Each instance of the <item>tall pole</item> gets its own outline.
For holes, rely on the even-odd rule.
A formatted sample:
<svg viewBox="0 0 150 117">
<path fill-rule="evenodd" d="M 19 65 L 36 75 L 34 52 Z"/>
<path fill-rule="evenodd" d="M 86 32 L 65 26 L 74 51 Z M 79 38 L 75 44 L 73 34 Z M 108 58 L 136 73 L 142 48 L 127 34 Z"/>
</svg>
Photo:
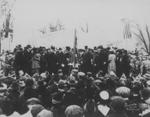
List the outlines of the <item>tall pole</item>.
<svg viewBox="0 0 150 117">
<path fill-rule="evenodd" d="M 3 35 L 2 29 L 1 31 L 0 29 L 0 54 L 2 50 L 1 51 L 2 48 L 1 43 Z"/>
<path fill-rule="evenodd" d="M 74 29 L 74 53 L 73 57 L 74 61 L 73 59 L 74 63 L 74 67 L 75 67 L 77 60 L 76 61 L 77 48 L 77 31 L 78 30 Z"/>
</svg>

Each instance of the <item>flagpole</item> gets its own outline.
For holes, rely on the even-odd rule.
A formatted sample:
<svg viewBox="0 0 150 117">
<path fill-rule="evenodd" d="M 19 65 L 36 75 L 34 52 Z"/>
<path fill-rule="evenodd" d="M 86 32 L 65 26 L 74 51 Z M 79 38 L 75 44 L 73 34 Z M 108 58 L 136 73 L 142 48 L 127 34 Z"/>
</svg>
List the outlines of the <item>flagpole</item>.
<svg viewBox="0 0 150 117">
<path fill-rule="evenodd" d="M 76 64 L 76 60 L 77 48 L 77 31 L 75 27 L 74 32 L 74 49 L 73 60 L 74 58 L 73 63 L 74 61 L 73 65 L 75 68 Z"/>
<path fill-rule="evenodd" d="M 1 48 L 1 42 L 3 34 L 2 30 L 0 30 L 0 52 L 1 54 L 1 50 L 2 46 Z"/>
</svg>

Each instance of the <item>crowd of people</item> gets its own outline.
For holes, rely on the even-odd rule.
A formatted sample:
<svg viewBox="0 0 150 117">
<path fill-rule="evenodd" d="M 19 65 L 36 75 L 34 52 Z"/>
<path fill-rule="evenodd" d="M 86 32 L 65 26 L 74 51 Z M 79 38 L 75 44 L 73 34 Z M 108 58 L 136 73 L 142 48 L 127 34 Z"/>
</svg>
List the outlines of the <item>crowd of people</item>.
<svg viewBox="0 0 150 117">
<path fill-rule="evenodd" d="M 119 49 L 115 47 L 109 47 L 105 48 L 102 46 L 95 47 L 91 49 L 87 46 L 83 49 L 74 49 L 67 47 L 64 49 L 51 46 L 50 48 L 41 47 L 37 48 L 27 45 L 24 49 L 21 45 L 17 45 L 13 52 L 3 52 L 0 58 L 1 62 L 0 81 L 0 116 L 13 116 L 18 117 L 22 116 L 29 117 L 140 117 L 138 116 L 149 117 L 150 113 L 150 61 L 149 56 L 141 56 L 138 51 L 130 52 L 124 49 Z"/>
</svg>

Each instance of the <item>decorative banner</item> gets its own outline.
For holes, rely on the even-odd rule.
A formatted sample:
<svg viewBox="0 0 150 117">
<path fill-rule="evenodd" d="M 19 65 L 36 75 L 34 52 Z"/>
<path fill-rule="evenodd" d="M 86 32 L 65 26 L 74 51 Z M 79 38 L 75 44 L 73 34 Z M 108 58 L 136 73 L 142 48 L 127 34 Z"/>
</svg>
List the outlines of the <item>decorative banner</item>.
<svg viewBox="0 0 150 117">
<path fill-rule="evenodd" d="M 82 32 L 88 33 L 88 24 L 86 22 L 86 27 L 85 28 L 81 27 Z"/>
<path fill-rule="evenodd" d="M 128 39 L 132 38 L 132 34 L 130 29 L 130 25 L 128 21 L 127 23 L 125 23 L 123 34 L 124 39 Z"/>
</svg>

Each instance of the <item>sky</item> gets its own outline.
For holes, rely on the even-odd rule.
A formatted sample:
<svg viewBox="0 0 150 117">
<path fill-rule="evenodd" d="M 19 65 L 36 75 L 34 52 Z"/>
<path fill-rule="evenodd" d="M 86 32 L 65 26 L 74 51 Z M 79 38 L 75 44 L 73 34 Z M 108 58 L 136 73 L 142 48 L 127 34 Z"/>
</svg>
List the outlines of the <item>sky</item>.
<svg viewBox="0 0 150 117">
<path fill-rule="evenodd" d="M 74 38 L 74 29 L 77 28 L 78 46 L 83 48 L 86 44 L 91 47 L 112 42 L 117 41 L 123 40 L 123 23 L 120 19 L 125 18 L 132 20 L 133 25 L 135 23 L 141 24 L 139 25 L 144 26 L 147 24 L 150 26 L 150 17 L 149 13 L 150 9 L 150 0 L 16 0 L 13 13 L 15 21 L 14 22 L 14 38 L 12 46 L 13 47 L 18 44 L 22 44 L 24 47 L 26 44 L 30 44 L 34 46 L 44 46 L 49 47 L 50 45 L 54 45 L 60 47 L 68 46 L 73 46 Z M 43 35 L 39 32 L 40 28 L 47 27 L 49 23 L 54 24 L 58 21 L 57 20 L 61 21 L 64 24 L 65 30 L 56 32 L 54 33 L 50 33 Z M 81 31 L 80 26 L 85 27 L 86 23 L 88 23 L 89 32 L 85 33 Z"/>
</svg>

